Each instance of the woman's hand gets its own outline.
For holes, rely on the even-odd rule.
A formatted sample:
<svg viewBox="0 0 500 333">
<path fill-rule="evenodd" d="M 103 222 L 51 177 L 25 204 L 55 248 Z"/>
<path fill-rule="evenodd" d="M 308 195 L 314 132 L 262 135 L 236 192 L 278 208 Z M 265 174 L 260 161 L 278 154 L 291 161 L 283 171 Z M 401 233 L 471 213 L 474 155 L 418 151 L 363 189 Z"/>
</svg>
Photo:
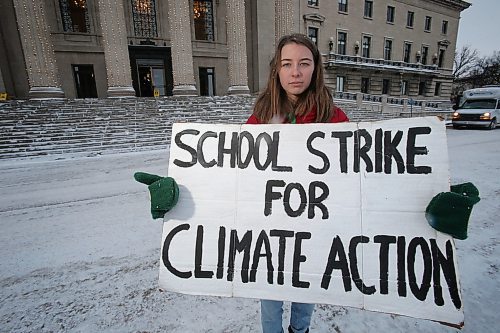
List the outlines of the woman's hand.
<svg viewBox="0 0 500 333">
<path fill-rule="evenodd" d="M 471 183 L 469 182 L 452 186 L 451 185 L 450 192 L 442 192 L 433 197 L 426 209 L 426 217 L 430 225 L 437 230 L 448 234 L 458 239 L 467 239 L 467 230 L 469 218 L 473 207 L 476 203 L 480 201 L 478 189 Z"/>
<path fill-rule="evenodd" d="M 134 175 L 135 180 L 141 183 L 148 185 L 151 201 L 151 214 L 153 219 L 163 218 L 166 212 L 170 211 L 177 203 L 179 196 L 179 189 L 177 184 L 173 178 L 169 177 L 162 177 L 157 175 L 140 172 L 136 172 Z"/>
</svg>

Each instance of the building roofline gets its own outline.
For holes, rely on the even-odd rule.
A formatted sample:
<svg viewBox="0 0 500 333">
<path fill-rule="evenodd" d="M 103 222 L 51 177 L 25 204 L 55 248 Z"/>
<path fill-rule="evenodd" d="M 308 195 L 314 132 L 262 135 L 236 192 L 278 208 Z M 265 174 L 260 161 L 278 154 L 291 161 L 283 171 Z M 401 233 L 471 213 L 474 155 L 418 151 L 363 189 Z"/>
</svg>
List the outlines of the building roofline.
<svg viewBox="0 0 500 333">
<path fill-rule="evenodd" d="M 466 1 L 460 0 L 430 0 L 428 1 L 433 2 L 444 6 L 453 8 L 462 11 L 470 7 L 472 4 Z"/>
</svg>

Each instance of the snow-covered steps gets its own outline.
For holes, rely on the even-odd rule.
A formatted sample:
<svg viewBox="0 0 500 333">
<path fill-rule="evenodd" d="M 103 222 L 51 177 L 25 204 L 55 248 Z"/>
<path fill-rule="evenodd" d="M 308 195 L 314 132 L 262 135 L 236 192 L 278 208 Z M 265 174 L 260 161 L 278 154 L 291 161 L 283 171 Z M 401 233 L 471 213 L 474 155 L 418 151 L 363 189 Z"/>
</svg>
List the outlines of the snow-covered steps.
<svg viewBox="0 0 500 333">
<path fill-rule="evenodd" d="M 0 102 L 0 159 L 23 158 L 70 153 L 92 154 L 163 149 L 169 145 L 172 124 L 176 122 L 227 123 L 241 124 L 245 122 L 251 111 L 256 96 L 217 96 L 215 97 L 181 97 L 143 98 L 55 100 L 15 100 Z M 352 121 L 373 120 L 383 119 L 384 115 L 369 109 L 358 110 L 354 104 L 336 102 L 346 112 Z"/>
</svg>

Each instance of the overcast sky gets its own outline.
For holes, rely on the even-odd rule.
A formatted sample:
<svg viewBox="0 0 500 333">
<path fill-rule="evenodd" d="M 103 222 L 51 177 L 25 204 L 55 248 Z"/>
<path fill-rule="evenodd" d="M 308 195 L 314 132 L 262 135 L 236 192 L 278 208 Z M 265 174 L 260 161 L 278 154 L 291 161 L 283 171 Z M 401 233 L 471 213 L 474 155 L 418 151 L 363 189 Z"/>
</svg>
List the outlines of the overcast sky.
<svg viewBox="0 0 500 333">
<path fill-rule="evenodd" d="M 491 56 L 494 51 L 500 51 L 500 0 L 465 0 L 473 5 L 461 13 L 461 19 L 459 24 L 459 28 L 457 44 L 457 51 L 464 45 L 469 45 L 474 49 L 479 51 L 480 56 Z"/>
</svg>

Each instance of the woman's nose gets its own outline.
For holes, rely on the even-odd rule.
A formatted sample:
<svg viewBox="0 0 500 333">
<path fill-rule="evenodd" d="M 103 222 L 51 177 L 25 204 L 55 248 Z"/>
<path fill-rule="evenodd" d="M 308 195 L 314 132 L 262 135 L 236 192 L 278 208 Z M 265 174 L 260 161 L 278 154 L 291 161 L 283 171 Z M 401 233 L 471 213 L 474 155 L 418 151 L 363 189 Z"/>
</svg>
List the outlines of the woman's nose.
<svg viewBox="0 0 500 333">
<path fill-rule="evenodd" d="M 292 66 L 292 76 L 296 77 L 301 75 L 301 73 L 300 69 L 298 65 L 294 66 Z"/>
</svg>

